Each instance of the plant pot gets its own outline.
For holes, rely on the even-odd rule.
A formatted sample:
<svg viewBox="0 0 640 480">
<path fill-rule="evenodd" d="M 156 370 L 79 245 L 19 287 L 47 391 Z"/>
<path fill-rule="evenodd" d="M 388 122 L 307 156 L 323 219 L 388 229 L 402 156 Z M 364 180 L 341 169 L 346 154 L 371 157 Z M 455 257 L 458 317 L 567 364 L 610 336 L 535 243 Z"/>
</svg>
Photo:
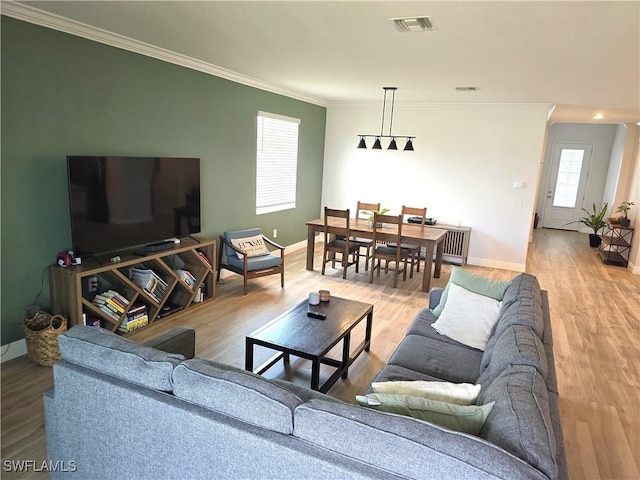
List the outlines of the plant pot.
<svg viewBox="0 0 640 480">
<path fill-rule="evenodd" d="M 630 219 L 626 218 L 620 218 L 619 221 L 621 226 L 627 228 L 630 226 Z"/>
<path fill-rule="evenodd" d="M 589 234 L 589 239 L 590 247 L 591 247 L 595 248 L 600 246 L 601 242 L 602 241 L 600 236 L 595 234 Z"/>
</svg>

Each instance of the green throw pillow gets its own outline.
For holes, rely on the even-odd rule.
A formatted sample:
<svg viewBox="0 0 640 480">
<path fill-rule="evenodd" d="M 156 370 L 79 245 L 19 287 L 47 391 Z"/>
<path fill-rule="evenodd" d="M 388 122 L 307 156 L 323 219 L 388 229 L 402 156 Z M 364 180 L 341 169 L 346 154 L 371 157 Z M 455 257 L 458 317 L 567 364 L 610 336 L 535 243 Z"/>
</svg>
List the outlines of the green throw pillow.
<svg viewBox="0 0 640 480">
<path fill-rule="evenodd" d="M 470 405 L 466 406 L 456 405 L 414 396 L 394 394 L 374 394 L 363 396 L 357 396 L 356 399 L 359 405 L 368 407 L 386 412 L 408 416 L 427 421 L 457 431 L 478 436 L 480 432 L 495 403 L 495 401 L 482 406 Z"/>
<path fill-rule="evenodd" d="M 457 266 L 452 266 L 451 273 L 448 283 L 443 292 L 439 303 L 432 311 L 435 316 L 439 317 L 447 301 L 449 286 L 450 283 L 454 283 L 474 293 L 489 297 L 499 301 L 502 301 L 506 288 L 511 284 L 511 281 L 502 281 L 492 280 L 482 276 L 471 273 Z"/>
</svg>

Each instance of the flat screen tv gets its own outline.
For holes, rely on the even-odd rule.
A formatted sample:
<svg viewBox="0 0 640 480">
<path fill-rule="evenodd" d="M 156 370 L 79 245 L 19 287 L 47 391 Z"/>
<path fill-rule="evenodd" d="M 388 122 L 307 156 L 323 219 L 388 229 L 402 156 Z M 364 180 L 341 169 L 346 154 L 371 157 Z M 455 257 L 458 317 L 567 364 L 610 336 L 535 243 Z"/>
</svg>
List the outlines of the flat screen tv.
<svg viewBox="0 0 640 480">
<path fill-rule="evenodd" d="M 82 256 L 103 254 L 163 241 L 170 238 L 200 233 L 200 159 L 194 158 L 96 156 L 67 156 L 67 164 L 73 249 L 76 255 Z"/>
</svg>

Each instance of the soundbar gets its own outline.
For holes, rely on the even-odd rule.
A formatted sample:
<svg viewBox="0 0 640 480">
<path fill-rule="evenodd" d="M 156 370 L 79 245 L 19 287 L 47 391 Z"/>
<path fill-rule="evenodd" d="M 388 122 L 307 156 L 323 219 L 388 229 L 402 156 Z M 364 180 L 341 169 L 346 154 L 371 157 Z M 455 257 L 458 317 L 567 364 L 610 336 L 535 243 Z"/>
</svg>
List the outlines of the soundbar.
<svg viewBox="0 0 640 480">
<path fill-rule="evenodd" d="M 176 243 L 173 239 L 169 239 L 171 240 L 167 240 L 146 245 L 139 250 L 133 252 L 135 255 L 144 256 L 150 253 L 167 250 L 175 247 Z"/>
</svg>

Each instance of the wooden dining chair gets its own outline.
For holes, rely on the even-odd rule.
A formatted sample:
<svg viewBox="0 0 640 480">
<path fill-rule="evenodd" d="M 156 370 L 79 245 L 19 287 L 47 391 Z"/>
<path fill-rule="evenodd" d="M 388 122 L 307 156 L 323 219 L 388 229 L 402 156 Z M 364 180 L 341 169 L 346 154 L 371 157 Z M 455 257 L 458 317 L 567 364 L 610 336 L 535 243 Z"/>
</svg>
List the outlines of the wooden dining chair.
<svg viewBox="0 0 640 480">
<path fill-rule="evenodd" d="M 420 272 L 421 254 L 421 246 L 413 244 L 401 244 L 401 247 L 410 250 L 412 254 L 411 261 L 410 278 L 413 278 L 414 265 L 416 269 L 416 272 Z M 420 224 L 423 229 L 426 216 L 427 208 L 408 207 L 404 205 L 402 207 L 401 214 L 404 222 L 407 220 L 406 216 L 416 217 L 420 217 Z"/>
<path fill-rule="evenodd" d="M 360 249 L 364 249 L 365 253 L 365 271 L 369 270 L 369 262 L 371 257 L 371 253 L 373 245 L 373 241 L 371 239 L 359 238 L 353 238 L 351 241 L 357 243 Z M 380 210 L 380 203 L 369 203 L 358 201 L 357 206 L 355 218 L 358 219 L 364 218 L 363 216 L 363 212 L 376 212 Z"/>
<path fill-rule="evenodd" d="M 360 246 L 356 243 L 351 241 L 350 230 L 350 209 L 342 210 L 324 207 L 324 247 L 322 269 L 322 275 L 325 274 L 326 263 L 332 261 L 332 267 L 335 268 L 336 258 L 337 253 L 341 254 L 341 260 L 343 271 L 343 279 L 346 279 L 347 268 L 352 265 L 355 265 L 356 274 L 359 272 L 359 252 Z M 339 228 L 330 225 L 332 219 L 341 219 Z M 348 260 L 351 255 L 351 261 Z"/>
<path fill-rule="evenodd" d="M 374 272 L 378 271 L 376 276 L 380 277 L 380 271 L 383 267 L 381 262 L 385 260 L 385 271 L 387 271 L 389 262 L 395 262 L 393 288 L 397 288 L 398 278 L 401 272 L 403 275 L 403 280 L 406 280 L 408 262 L 412 254 L 410 250 L 400 247 L 401 243 L 403 219 L 402 215 L 381 215 L 374 212 L 373 233 L 373 241 L 374 247 L 372 253 L 369 283 L 373 283 Z M 378 243 L 387 239 L 389 235 L 382 236 L 381 230 L 385 229 L 385 225 L 395 225 L 396 229 L 391 240 L 396 245 L 382 244 Z"/>
</svg>

